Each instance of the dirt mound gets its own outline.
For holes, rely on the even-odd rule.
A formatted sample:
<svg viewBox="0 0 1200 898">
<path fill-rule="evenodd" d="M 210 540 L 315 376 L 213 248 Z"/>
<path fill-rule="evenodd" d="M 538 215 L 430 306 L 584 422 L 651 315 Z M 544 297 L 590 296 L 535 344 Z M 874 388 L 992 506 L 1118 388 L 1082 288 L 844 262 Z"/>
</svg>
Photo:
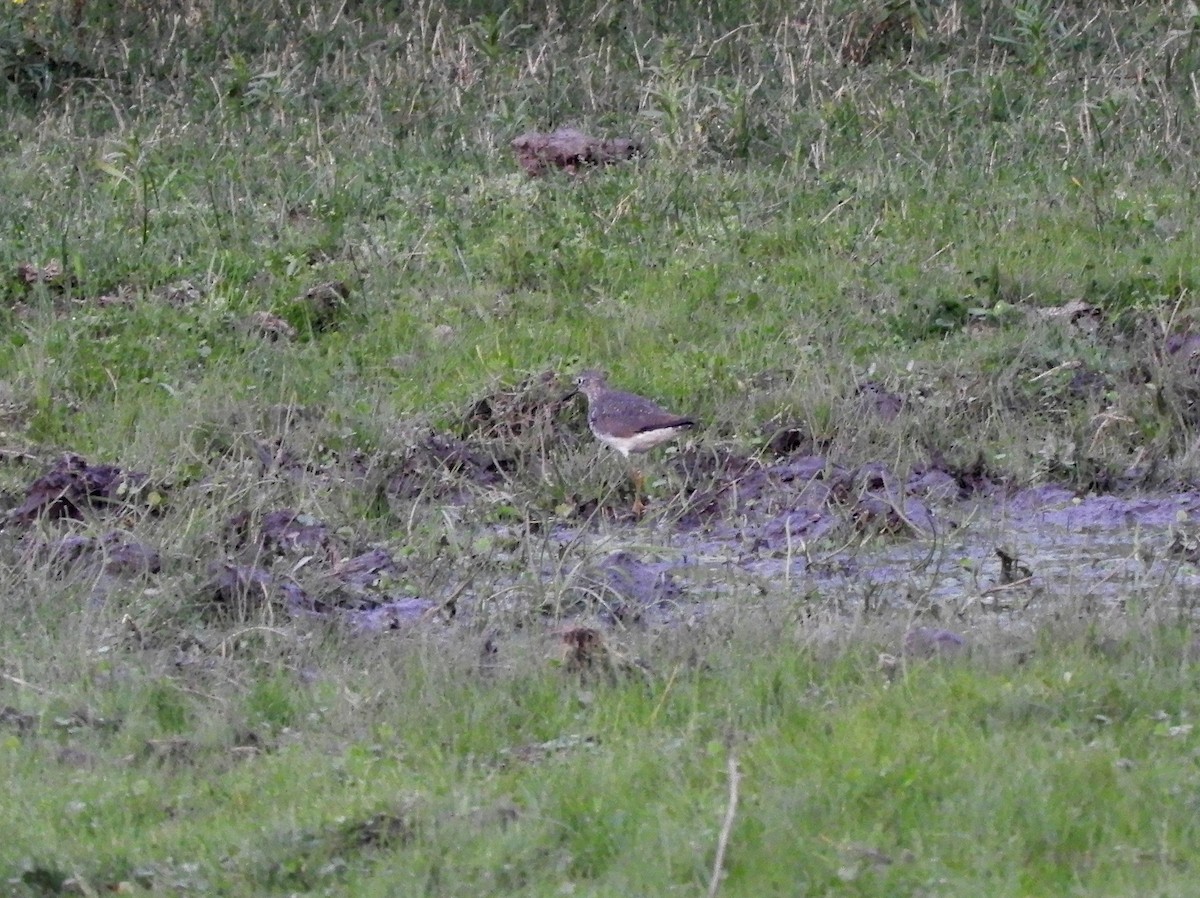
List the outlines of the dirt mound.
<svg viewBox="0 0 1200 898">
<path fill-rule="evenodd" d="M 582 168 L 611 164 L 636 158 L 642 154 L 642 146 L 631 138 L 599 139 L 570 128 L 563 128 L 550 133 L 530 132 L 520 135 L 510 143 L 523 170 L 532 177 L 540 176 L 552 167 L 575 175 Z"/>
<path fill-rule="evenodd" d="M 70 453 L 63 456 L 50 471 L 35 480 L 28 489 L 22 504 L 10 513 L 10 522 L 26 525 L 39 518 L 67 518 L 82 519 L 86 510 L 110 510 L 117 507 L 126 507 L 147 483 L 147 474 L 128 472 L 115 465 L 92 465 L 82 456 Z"/>
</svg>

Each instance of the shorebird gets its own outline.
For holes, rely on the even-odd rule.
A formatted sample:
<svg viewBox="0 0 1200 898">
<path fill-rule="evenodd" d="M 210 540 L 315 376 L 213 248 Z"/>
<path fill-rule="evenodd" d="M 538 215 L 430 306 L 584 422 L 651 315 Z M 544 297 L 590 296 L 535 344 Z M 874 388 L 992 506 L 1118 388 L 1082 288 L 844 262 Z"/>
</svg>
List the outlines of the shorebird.
<svg viewBox="0 0 1200 898">
<path fill-rule="evenodd" d="M 585 394 L 588 402 L 588 425 L 595 437 L 628 459 L 631 453 L 643 453 L 678 436 L 684 431 L 697 426 L 694 419 L 669 412 L 648 398 L 608 387 L 606 376 L 601 371 L 589 370 L 581 373 L 576 379 L 576 387 L 565 399 L 579 393 Z M 634 512 L 639 515 L 643 508 L 640 496 L 643 476 L 635 470 L 632 477 L 635 487 Z"/>
</svg>

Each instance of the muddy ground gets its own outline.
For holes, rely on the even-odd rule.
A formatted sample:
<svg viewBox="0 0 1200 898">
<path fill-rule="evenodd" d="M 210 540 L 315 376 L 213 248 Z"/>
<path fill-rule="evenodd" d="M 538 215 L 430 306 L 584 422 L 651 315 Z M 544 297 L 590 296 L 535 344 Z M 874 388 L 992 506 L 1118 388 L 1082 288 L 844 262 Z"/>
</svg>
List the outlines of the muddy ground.
<svg viewBox="0 0 1200 898">
<path fill-rule="evenodd" d="M 172 514 L 203 501 L 207 483 L 154 485 L 146 474 L 66 453 L 9 499 L 2 544 L 11 569 L 101 604 L 132 594 L 160 595 L 184 612 L 210 617 L 336 622 L 369 632 L 427 626 L 491 633 L 537 620 L 553 632 L 665 625 L 702 616 L 725 603 L 765 600 L 844 616 L 892 612 L 903 620 L 904 650 L 926 654 L 959 651 L 983 617 L 1011 619 L 1068 605 L 1077 613 L 1155 606 L 1190 611 L 1200 586 L 1200 491 L 1140 493 L 1132 487 L 1082 494 L 1055 484 L 1019 486 L 980 463 L 957 469 L 938 457 L 903 474 L 878 461 L 848 465 L 779 430 L 756 457 L 686 445 L 645 463 L 657 485 L 647 513 L 635 517 L 621 461 L 592 443 L 580 416 L 562 403 L 557 376 L 550 374 L 472 403 L 459 428 L 427 433 L 387 464 L 351 458 L 333 479 L 327 465 L 292 453 L 282 436 L 255 443 L 262 475 L 321 479 L 361 490 L 368 469 L 396 519 L 433 507 L 452 522 L 530 472 L 521 454 L 551 433 L 610 472 L 600 493 L 573 493 L 551 513 L 496 520 L 477 515 L 468 550 L 440 555 L 440 576 L 422 576 L 422 563 L 393 542 L 364 545 L 345 535 L 347 521 L 324 520 L 303 508 L 250 505 L 225 517 L 205 557 L 182 557 L 160 533 Z M 880 414 L 898 414 L 898 401 L 875 397 Z"/>
</svg>

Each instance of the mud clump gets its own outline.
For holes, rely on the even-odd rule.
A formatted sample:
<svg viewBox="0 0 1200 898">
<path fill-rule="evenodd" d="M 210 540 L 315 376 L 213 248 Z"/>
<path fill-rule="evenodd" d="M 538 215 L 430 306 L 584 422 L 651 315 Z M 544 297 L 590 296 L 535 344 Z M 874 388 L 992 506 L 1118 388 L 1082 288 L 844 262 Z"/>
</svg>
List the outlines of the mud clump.
<svg viewBox="0 0 1200 898">
<path fill-rule="evenodd" d="M 329 617 L 336 615 L 361 629 L 372 630 L 397 629 L 405 624 L 419 621 L 441 606 L 434 601 L 395 593 L 396 577 L 402 572 L 387 550 L 378 547 L 314 573 L 306 588 L 294 581 L 283 583 L 282 590 L 287 599 L 287 609 L 291 614 L 313 617 Z"/>
<path fill-rule="evenodd" d="M 1164 347 L 1167 355 L 1185 359 L 1190 362 L 1200 359 L 1200 334 L 1189 331 L 1171 333 L 1165 340 Z"/>
<path fill-rule="evenodd" d="M 774 419 L 765 424 L 759 429 L 764 441 L 764 449 L 776 458 L 784 458 L 797 455 L 810 456 L 820 454 L 829 448 L 828 441 L 817 438 L 806 423 L 797 421 L 782 421 Z"/>
<path fill-rule="evenodd" d="M 421 621 L 444 604 L 395 592 L 401 569 L 387 550 L 377 547 L 351 556 L 325 523 L 305 513 L 285 508 L 266 513 L 257 524 L 248 511 L 237 514 L 226 524 L 226 542 L 234 548 L 235 559 L 212 564 L 209 578 L 200 599 L 217 612 L 244 611 L 266 604 L 280 607 L 294 617 L 344 620 L 364 630 L 386 630 Z M 281 563 L 288 567 L 283 573 L 275 569 Z M 297 555 L 304 556 L 301 563 L 291 563 Z"/>
<path fill-rule="evenodd" d="M 762 526 L 754 543 L 754 549 L 764 548 L 773 552 L 783 551 L 803 541 L 813 541 L 830 535 L 840 524 L 840 520 L 834 515 L 817 508 L 797 508 L 775 517 Z"/>
<path fill-rule="evenodd" d="M 375 548 L 335 565 L 332 573 L 337 580 L 347 588 L 362 592 L 376 587 L 382 578 L 396 575 L 400 571 L 392 557 L 387 551 L 381 548 Z"/>
<path fill-rule="evenodd" d="M 16 282 L 27 292 L 36 286 L 40 285 L 54 292 L 61 293 L 76 286 L 77 282 L 74 276 L 66 272 L 60 261 L 53 258 L 44 265 L 39 265 L 32 262 L 26 262 L 18 265 L 15 272 Z"/>
<path fill-rule="evenodd" d="M 430 431 L 409 446 L 404 457 L 388 474 L 384 492 L 389 503 L 404 502 L 422 497 L 444 501 L 467 501 L 474 488 L 488 488 L 509 480 L 525 459 L 543 451 L 552 434 L 557 439 L 556 419 L 565 403 L 566 390 L 555 371 L 546 371 L 530 377 L 513 386 L 501 386 L 473 401 L 448 431 Z"/>
<path fill-rule="evenodd" d="M 131 501 L 147 483 L 147 475 L 135 472 L 127 472 L 115 465 L 92 465 L 80 455 L 66 453 L 50 471 L 35 480 L 28 489 L 23 503 L 9 514 L 10 523 L 28 524 L 40 518 L 55 520 L 61 518 L 82 519 L 86 510 L 102 511 L 130 507 Z"/>
<path fill-rule="evenodd" d="M 649 668 L 641 659 L 628 657 L 621 651 L 597 629 L 585 626 L 572 626 L 557 631 L 559 643 L 558 663 L 564 673 L 578 677 L 581 682 L 600 680 L 614 684 L 629 676 L 644 680 L 651 675 Z"/>
<path fill-rule="evenodd" d="M 961 656 L 968 651 L 969 645 L 965 637 L 953 631 L 941 628 L 919 627 L 908 631 L 903 638 L 903 653 L 906 658 L 923 659 L 948 658 Z"/>
<path fill-rule="evenodd" d="M 958 481 L 948 472 L 932 468 L 914 470 L 907 482 L 906 487 L 908 494 L 932 503 L 947 502 L 954 502 L 963 497 L 963 490 Z"/>
<path fill-rule="evenodd" d="M 295 304 L 302 309 L 314 331 L 323 332 L 332 329 L 348 307 L 351 290 L 343 281 L 334 281 L 315 285 L 294 300 Z"/>
<path fill-rule="evenodd" d="M 950 474 L 924 472 L 904 480 L 882 463 L 867 463 L 851 471 L 821 456 L 799 456 L 764 465 L 746 459 L 740 466 L 728 459 L 718 474 L 716 488 L 705 495 L 704 517 L 745 516 L 761 520 L 757 527 L 742 527 L 743 531 L 756 530 L 756 546 L 776 551 L 798 539 L 809 540 L 827 536 L 847 525 L 862 534 L 920 537 L 937 533 L 938 527 L 931 503 L 959 499 L 962 491 Z M 681 520 L 681 527 L 697 526 L 701 518 L 697 495 L 690 506 L 690 514 Z"/>
<path fill-rule="evenodd" d="M 672 607 L 680 598 L 683 591 L 670 572 L 668 563 L 650 563 L 643 561 L 626 550 L 612 553 L 600 562 L 594 571 L 588 573 L 583 580 L 584 591 L 591 596 L 598 596 L 604 607 L 606 616 L 616 621 L 627 622 L 639 621 L 650 609 Z"/>
<path fill-rule="evenodd" d="M 117 531 L 111 531 L 98 538 L 76 534 L 51 542 L 40 542 L 35 545 L 35 557 L 60 569 L 81 565 L 87 568 L 99 568 L 107 575 L 133 575 L 161 572 L 161 559 L 159 553 L 151 547 Z"/>
<path fill-rule="evenodd" d="M 880 384 L 873 381 L 866 381 L 861 383 L 856 387 L 855 394 L 861 406 L 865 412 L 873 414 L 883 421 L 889 423 L 895 420 L 904 409 L 907 404 L 903 396 L 887 390 Z"/>
<path fill-rule="evenodd" d="M 296 329 L 282 317 L 266 311 L 261 310 L 253 313 L 241 322 L 241 328 L 244 333 L 274 342 L 290 342 L 295 340 L 297 336 Z"/>
<path fill-rule="evenodd" d="M 423 496 L 445 500 L 466 491 L 467 485 L 492 486 L 503 480 L 503 473 L 512 468 L 512 459 L 494 457 L 449 434 L 431 433 L 413 447 L 404 461 L 389 477 L 385 489 L 388 499 L 404 501 Z"/>
<path fill-rule="evenodd" d="M 895 501 L 889 498 L 880 496 L 865 496 L 854 505 L 851 518 L 856 529 L 859 533 L 895 536 L 912 536 L 931 535 L 936 532 L 932 514 L 924 504 L 916 500 Z"/>
<path fill-rule="evenodd" d="M 942 451 L 932 447 L 929 451 L 930 459 L 926 466 L 914 473 L 920 476 L 932 473 L 950 475 L 959 487 L 959 498 L 966 498 L 978 496 L 992 496 L 1009 486 L 1010 478 L 993 470 L 984 457 L 983 452 L 979 451 L 972 462 L 965 464 L 954 464 L 948 461 Z"/>
<path fill-rule="evenodd" d="M 577 626 L 565 629 L 559 632 L 561 659 L 564 669 L 571 673 L 582 673 L 604 663 L 607 659 L 607 647 L 600 631 L 594 628 Z"/>
<path fill-rule="evenodd" d="M 269 599 L 269 592 L 274 583 L 274 579 L 270 573 L 262 568 L 249 565 L 240 565 L 232 563 L 220 563 L 212 566 L 212 574 L 203 592 L 210 602 L 224 609 L 230 609 L 263 603 Z"/>
<path fill-rule="evenodd" d="M 378 848 L 408 844 L 415 836 L 416 828 L 413 822 L 407 815 L 384 812 L 379 812 L 363 821 L 345 824 L 339 832 L 340 841 L 347 848 Z"/>
<path fill-rule="evenodd" d="M 260 528 L 260 544 L 264 550 L 273 551 L 283 554 L 321 550 L 327 551 L 330 544 L 330 529 L 323 523 L 309 515 L 297 513 L 290 509 L 281 509 L 269 513 L 263 518 Z"/>
<path fill-rule="evenodd" d="M 548 370 L 527 378 L 511 388 L 499 388 L 475 401 L 468 410 L 459 429 L 461 438 L 510 441 L 532 432 L 548 429 L 559 412 L 569 401 L 567 390 L 556 372 Z"/>
<path fill-rule="evenodd" d="M 36 715 L 24 713 L 13 707 L 7 705 L 0 708 L 0 727 L 12 729 L 22 734 L 32 732 L 38 724 Z"/>
<path fill-rule="evenodd" d="M 553 167 L 575 175 L 583 168 L 607 165 L 634 159 L 643 154 L 641 144 L 629 138 L 601 139 L 589 136 L 575 129 L 563 128 L 550 133 L 530 132 L 520 135 L 510 143 L 522 169 L 532 177 L 539 177 Z"/>
</svg>

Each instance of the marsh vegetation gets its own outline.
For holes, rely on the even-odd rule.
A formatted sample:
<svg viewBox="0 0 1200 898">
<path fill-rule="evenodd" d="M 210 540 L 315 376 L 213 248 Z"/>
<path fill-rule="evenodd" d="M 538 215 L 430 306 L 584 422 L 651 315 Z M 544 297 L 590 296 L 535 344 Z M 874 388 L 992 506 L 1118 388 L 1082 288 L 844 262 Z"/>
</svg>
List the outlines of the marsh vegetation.
<svg viewBox="0 0 1200 898">
<path fill-rule="evenodd" d="M 25 0 L 0 12 L 0 508 L 0 779 L 0 887 L 9 894 L 650 895 L 1192 895 L 1196 878 L 1197 440 L 1197 17 L 1184 3 L 919 0 L 339 4 Z M 581 403 L 563 400 L 572 375 L 590 367 L 702 425 L 646 462 L 647 509 L 635 516 L 628 466 L 589 435 Z M 546 165 L 514 154 L 515 137 L 566 128 L 615 142 L 613 165 Z"/>
</svg>

